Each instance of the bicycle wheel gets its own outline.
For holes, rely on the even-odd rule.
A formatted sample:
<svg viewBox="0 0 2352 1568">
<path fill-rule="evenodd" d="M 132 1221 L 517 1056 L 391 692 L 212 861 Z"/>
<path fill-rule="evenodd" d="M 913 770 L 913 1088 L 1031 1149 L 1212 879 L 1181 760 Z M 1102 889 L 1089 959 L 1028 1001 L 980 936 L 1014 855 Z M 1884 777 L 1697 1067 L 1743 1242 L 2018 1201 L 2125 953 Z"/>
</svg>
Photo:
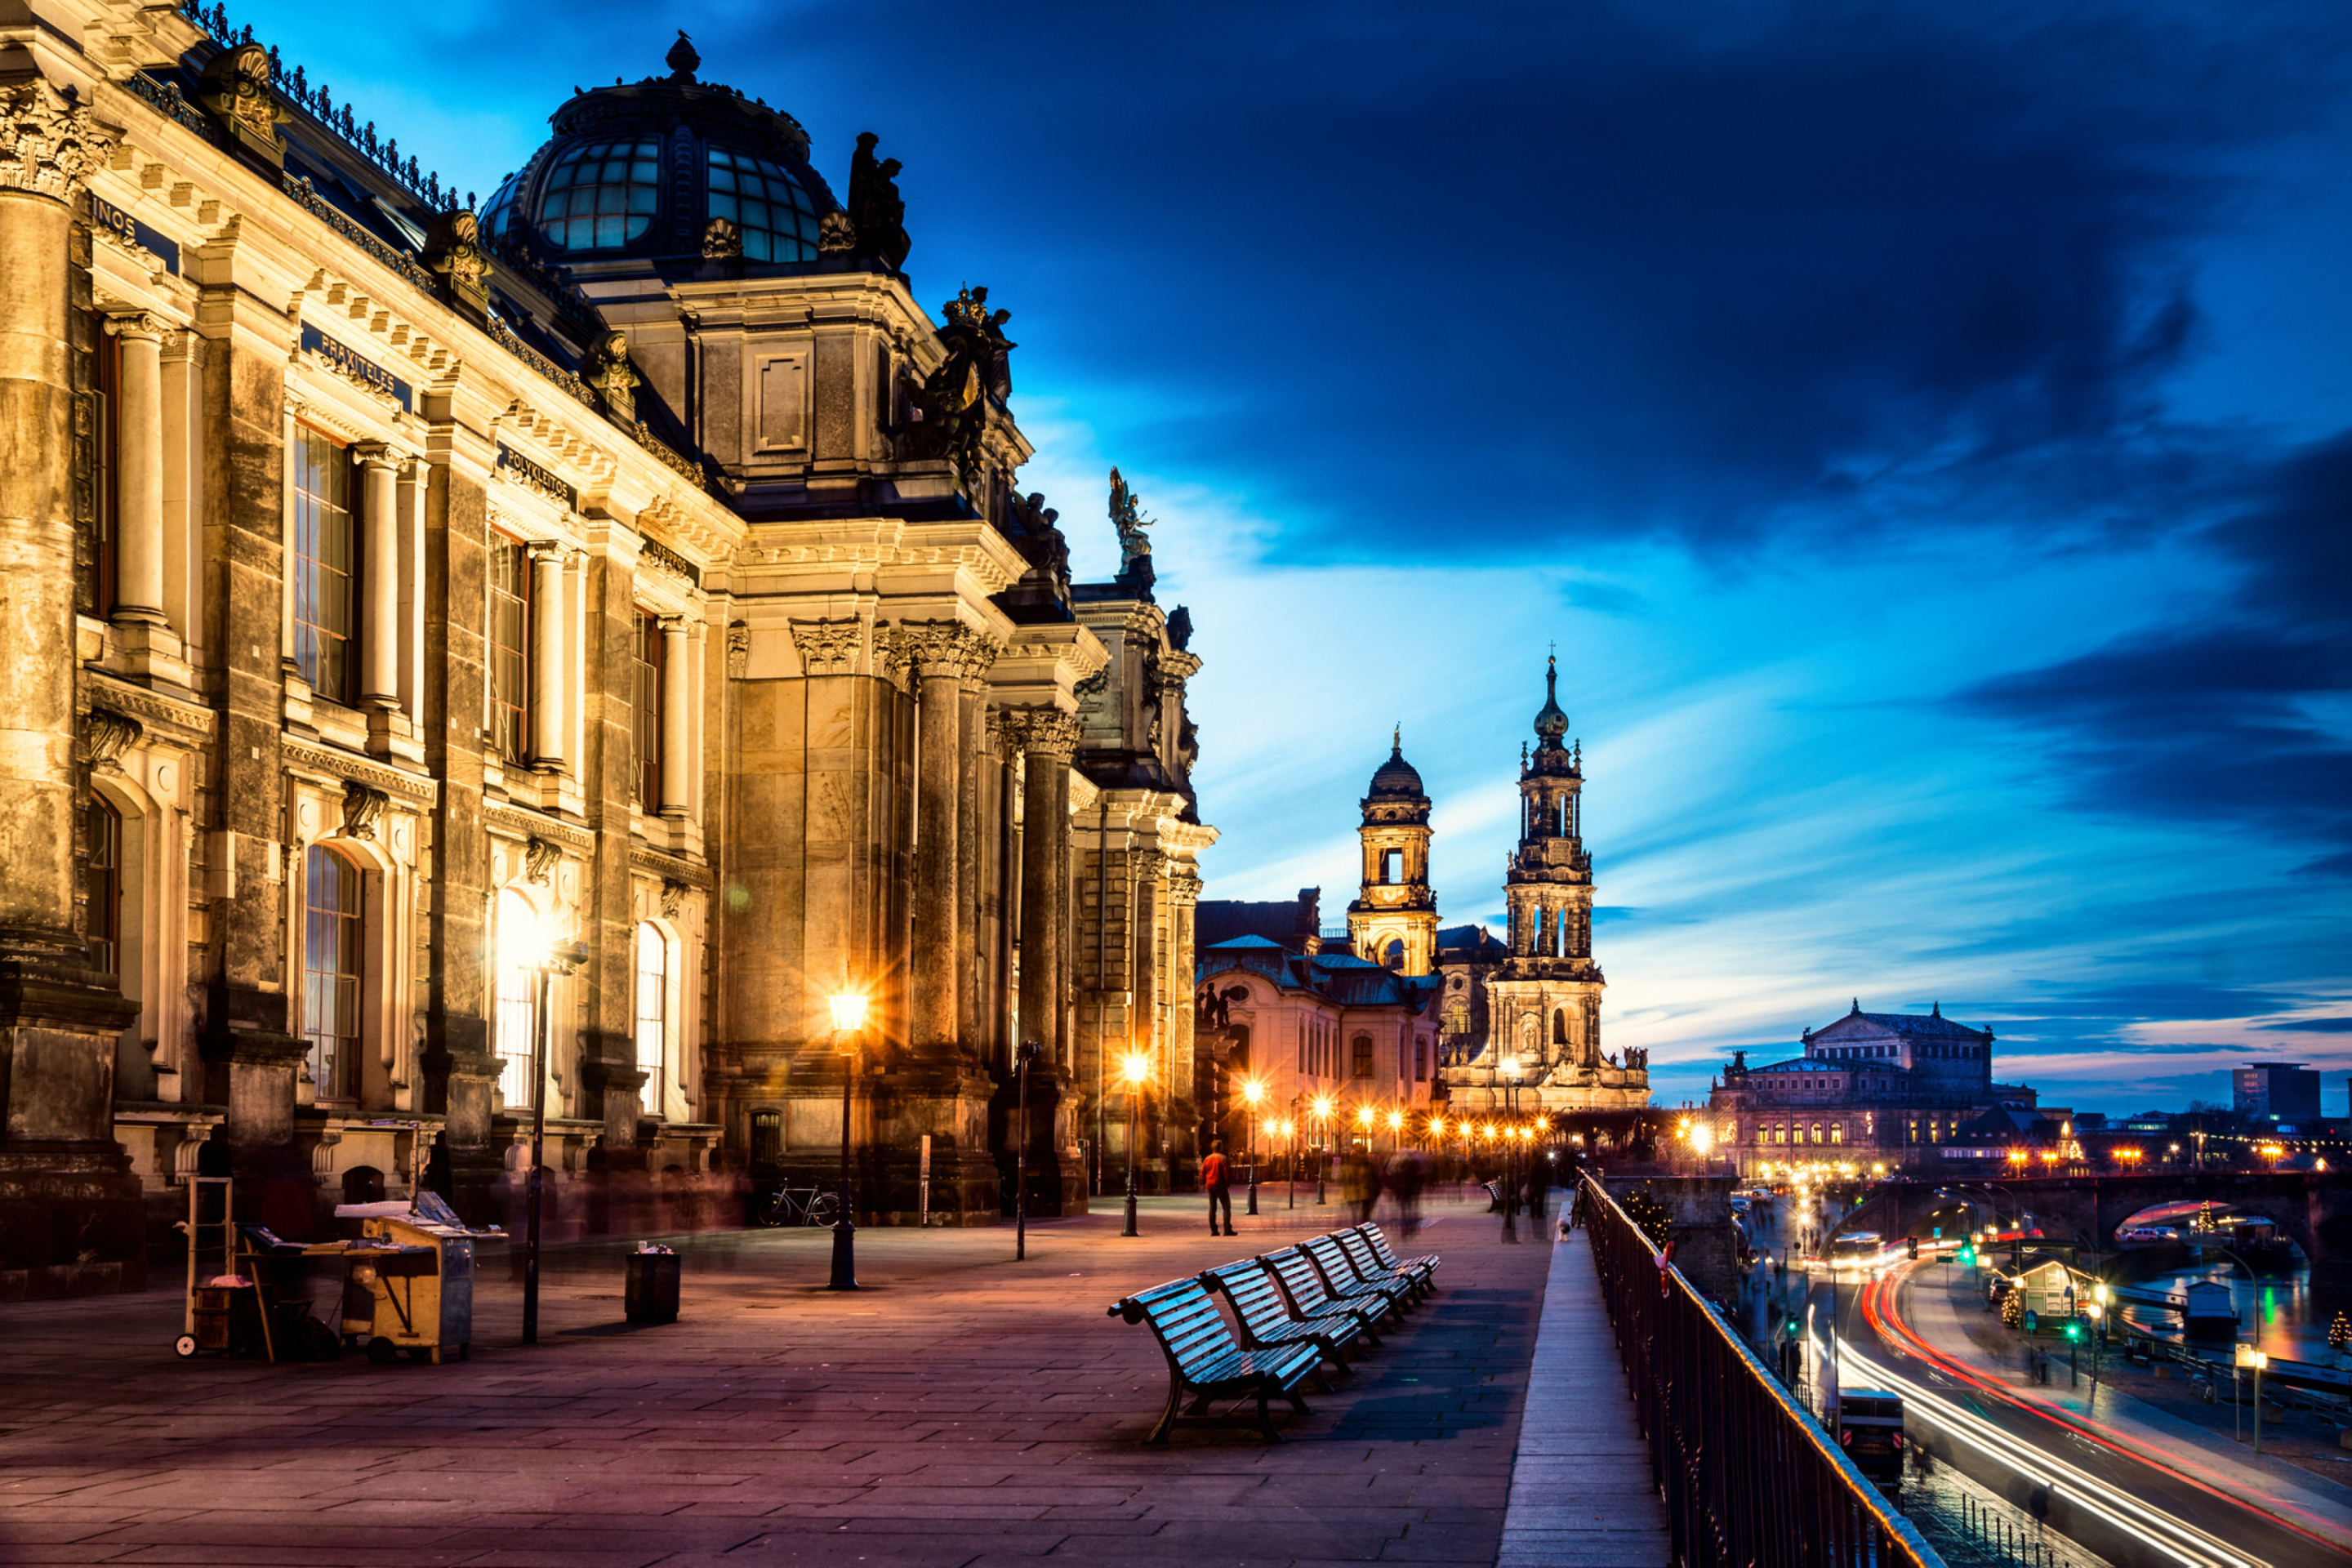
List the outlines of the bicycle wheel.
<svg viewBox="0 0 2352 1568">
<path fill-rule="evenodd" d="M 812 1226 L 832 1226 L 838 1220 L 840 1205 L 837 1195 L 831 1193 L 820 1193 L 807 1205 L 805 1223 Z"/>
</svg>

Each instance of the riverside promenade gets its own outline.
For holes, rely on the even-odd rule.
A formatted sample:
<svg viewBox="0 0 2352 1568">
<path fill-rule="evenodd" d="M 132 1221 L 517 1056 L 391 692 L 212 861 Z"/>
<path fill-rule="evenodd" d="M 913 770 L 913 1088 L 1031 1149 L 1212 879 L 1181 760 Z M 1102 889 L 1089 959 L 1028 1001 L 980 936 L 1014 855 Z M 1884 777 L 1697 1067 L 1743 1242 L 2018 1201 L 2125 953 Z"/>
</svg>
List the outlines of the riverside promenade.
<svg viewBox="0 0 2352 1568">
<path fill-rule="evenodd" d="M 1590 1379 L 1595 1418 L 1631 1411 L 1596 1295 L 1545 1305 L 1557 1256 L 1590 1259 L 1580 1235 L 1556 1254 L 1546 1227 L 1522 1221 L 1513 1246 L 1478 1203 L 1433 1205 L 1416 1247 L 1444 1255 L 1440 1293 L 1286 1430 L 1289 1442 L 1265 1446 L 1243 1426 L 1181 1427 L 1167 1447 L 1141 1447 L 1165 1396 L 1164 1362 L 1148 1332 L 1104 1314 L 1128 1292 L 1340 1223 L 1337 1205 L 1285 1210 L 1276 1186 L 1237 1239 L 1209 1237 L 1198 1199 L 1146 1199 L 1141 1238 L 1120 1238 L 1118 1209 L 1031 1226 L 1028 1261 L 1013 1263 L 1012 1229 L 859 1232 L 860 1293 L 824 1291 L 828 1235 L 805 1229 L 684 1237 L 685 1303 L 677 1324 L 635 1329 L 623 1320 L 621 1242 L 550 1251 L 539 1347 L 520 1346 L 520 1289 L 496 1247 L 485 1247 L 472 1360 L 446 1365 L 177 1361 L 178 1293 L 0 1306 L 0 1562 L 615 1568 L 697 1563 L 978 1566 L 1048 1558 L 1092 1563 L 1496 1563 L 1500 1553 L 1539 1324 L 1576 1344 L 1547 1374 L 1569 1397 L 1539 1400 L 1547 1432 L 1573 1418 Z M 1562 1478 L 1549 1468 L 1521 1506 L 1558 1500 Z M 1659 1561 L 1580 1553 L 1564 1542 L 1560 1563 Z"/>
</svg>

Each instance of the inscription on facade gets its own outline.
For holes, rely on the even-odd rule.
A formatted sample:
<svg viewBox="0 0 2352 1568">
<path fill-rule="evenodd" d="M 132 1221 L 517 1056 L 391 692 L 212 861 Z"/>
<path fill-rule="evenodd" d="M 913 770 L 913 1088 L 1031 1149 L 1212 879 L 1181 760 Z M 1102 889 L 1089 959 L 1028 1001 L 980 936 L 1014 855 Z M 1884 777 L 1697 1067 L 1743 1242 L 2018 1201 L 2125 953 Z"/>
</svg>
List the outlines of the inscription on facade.
<svg viewBox="0 0 2352 1568">
<path fill-rule="evenodd" d="M 409 384 L 396 377 L 387 370 L 307 322 L 302 326 L 299 342 L 302 351 L 315 353 L 349 378 L 396 400 L 404 410 L 413 410 L 413 391 Z"/>
<path fill-rule="evenodd" d="M 502 443 L 497 449 L 497 467 L 520 484 L 562 504 L 567 510 L 577 510 L 577 489 L 560 479 L 556 474 Z"/>
<path fill-rule="evenodd" d="M 176 274 L 180 271 L 180 250 L 176 243 L 109 202 L 92 195 L 90 198 L 92 224 L 124 241 L 151 252 L 162 261 L 168 271 Z"/>
</svg>

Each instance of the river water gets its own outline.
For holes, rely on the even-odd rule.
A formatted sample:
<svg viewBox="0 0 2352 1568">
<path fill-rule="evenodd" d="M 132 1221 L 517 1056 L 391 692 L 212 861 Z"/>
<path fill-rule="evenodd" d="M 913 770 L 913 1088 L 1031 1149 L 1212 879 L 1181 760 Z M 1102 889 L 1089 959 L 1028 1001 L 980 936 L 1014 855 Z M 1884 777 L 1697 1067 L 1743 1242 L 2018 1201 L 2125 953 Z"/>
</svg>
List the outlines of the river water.
<svg viewBox="0 0 2352 1568">
<path fill-rule="evenodd" d="M 2322 1312 L 2314 1303 L 2309 1269 L 2302 1267 L 2280 1275 L 2253 1279 L 2226 1263 L 2168 1271 L 2134 1283 L 2139 1288 L 2178 1297 L 2192 1280 L 2211 1279 L 2229 1287 L 2239 1319 L 2238 1337 L 2270 1356 L 2327 1365 L 2334 1361 L 2326 1343 L 2326 1331 L 2333 1315 Z M 2163 1312 L 2146 1313 L 2127 1308 L 2126 1312 L 2135 1326 L 2163 1341 L 2183 1344 L 2210 1359 L 2227 1360 L 2231 1353 L 2225 1342 L 2214 1338 L 2185 1342 L 2178 1316 Z"/>
</svg>

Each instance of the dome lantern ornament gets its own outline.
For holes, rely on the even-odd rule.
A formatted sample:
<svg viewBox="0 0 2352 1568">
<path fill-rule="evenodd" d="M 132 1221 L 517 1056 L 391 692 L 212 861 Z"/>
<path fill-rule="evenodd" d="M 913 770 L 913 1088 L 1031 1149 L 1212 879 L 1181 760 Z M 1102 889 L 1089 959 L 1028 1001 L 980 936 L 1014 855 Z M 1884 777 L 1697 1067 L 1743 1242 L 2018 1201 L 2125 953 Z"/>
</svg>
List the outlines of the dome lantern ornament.
<svg viewBox="0 0 2352 1568">
<path fill-rule="evenodd" d="M 1544 750 L 1559 750 L 1562 737 L 1569 728 L 1569 718 L 1559 706 L 1556 700 L 1557 660 L 1555 656 L 1547 658 L 1547 700 L 1535 719 L 1533 726 Z"/>
</svg>

